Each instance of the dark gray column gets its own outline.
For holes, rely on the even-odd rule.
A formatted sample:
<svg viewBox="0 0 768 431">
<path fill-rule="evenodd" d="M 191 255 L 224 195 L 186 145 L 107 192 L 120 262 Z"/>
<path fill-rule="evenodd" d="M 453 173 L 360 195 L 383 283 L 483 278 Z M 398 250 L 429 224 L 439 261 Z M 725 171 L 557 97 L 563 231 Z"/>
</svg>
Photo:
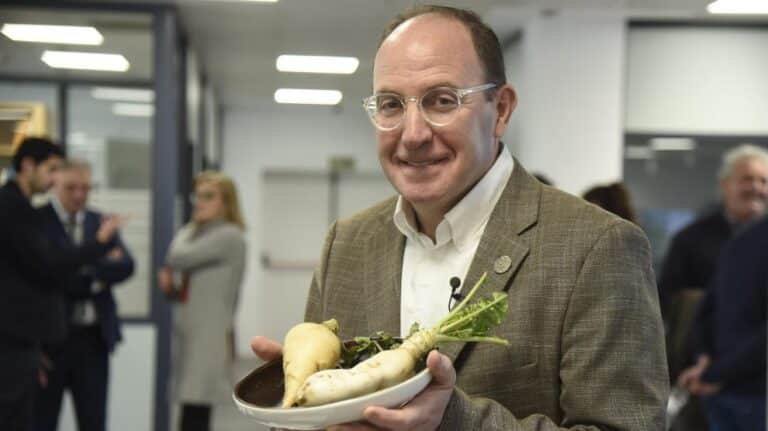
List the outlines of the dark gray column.
<svg viewBox="0 0 768 431">
<path fill-rule="evenodd" d="M 152 251 L 153 275 L 164 263 L 165 255 L 176 228 L 176 204 L 179 191 L 180 154 L 183 140 L 182 131 L 179 126 L 182 112 L 181 91 L 178 78 L 182 69 L 178 40 L 178 18 L 174 9 L 164 9 L 156 12 L 154 22 L 154 84 L 155 96 L 154 135 L 152 165 L 152 224 Z M 156 281 L 153 276 L 152 289 L 151 313 L 157 329 L 155 391 L 154 431 L 168 431 L 170 406 L 168 392 L 168 380 L 170 368 L 170 349 L 171 309 L 169 304 L 157 288 Z"/>
</svg>

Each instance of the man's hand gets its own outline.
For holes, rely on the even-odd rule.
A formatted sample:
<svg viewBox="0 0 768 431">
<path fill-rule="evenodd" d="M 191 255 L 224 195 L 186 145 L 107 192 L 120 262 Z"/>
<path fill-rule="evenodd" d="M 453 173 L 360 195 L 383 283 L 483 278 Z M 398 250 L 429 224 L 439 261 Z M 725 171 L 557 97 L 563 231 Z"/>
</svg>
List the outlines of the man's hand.
<svg viewBox="0 0 768 431">
<path fill-rule="evenodd" d="M 122 259 L 125 255 L 121 247 L 116 247 L 109 251 L 107 255 L 107 259 L 114 261 L 118 261 Z"/>
<path fill-rule="evenodd" d="M 255 354 L 261 359 L 268 362 L 278 358 L 282 355 L 282 345 L 275 341 L 262 336 L 254 336 L 251 341 L 251 347 Z"/>
<path fill-rule="evenodd" d="M 46 388 L 48 385 L 48 374 L 53 368 L 53 364 L 46 354 L 41 352 L 40 354 L 38 370 L 38 382 L 41 388 Z"/>
<path fill-rule="evenodd" d="M 100 226 L 97 232 L 96 238 L 98 242 L 105 244 L 111 241 L 114 237 L 118 229 L 123 225 L 124 221 L 122 217 L 115 215 L 107 215 L 102 217 Z"/>
<path fill-rule="evenodd" d="M 350 431 L 385 430 L 432 431 L 438 428 L 455 386 L 456 374 L 450 359 L 446 356 L 436 351 L 431 351 L 427 359 L 427 365 L 433 377 L 428 387 L 401 409 L 388 409 L 380 407 L 368 407 L 364 413 L 367 422 L 361 422 L 334 426 L 328 429 L 335 431 Z"/>
<path fill-rule="evenodd" d="M 694 395 L 701 396 L 708 396 L 713 395 L 719 392 L 721 388 L 721 384 L 714 384 L 705 382 L 701 380 L 701 376 L 709 367 L 711 363 L 711 358 L 707 355 L 701 355 L 695 365 L 684 370 L 680 375 L 678 379 L 678 385 L 684 388 Z"/>
</svg>

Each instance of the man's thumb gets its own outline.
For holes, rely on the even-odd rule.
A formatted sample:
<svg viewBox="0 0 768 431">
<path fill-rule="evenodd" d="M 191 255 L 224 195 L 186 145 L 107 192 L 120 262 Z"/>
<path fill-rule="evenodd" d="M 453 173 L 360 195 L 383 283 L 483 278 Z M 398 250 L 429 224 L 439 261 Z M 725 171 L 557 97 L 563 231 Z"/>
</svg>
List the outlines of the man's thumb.
<svg viewBox="0 0 768 431">
<path fill-rule="evenodd" d="M 455 385 L 456 377 L 455 370 L 449 358 L 437 351 L 431 351 L 427 358 L 427 367 L 432 375 L 434 383 L 443 386 L 453 387 Z"/>
</svg>

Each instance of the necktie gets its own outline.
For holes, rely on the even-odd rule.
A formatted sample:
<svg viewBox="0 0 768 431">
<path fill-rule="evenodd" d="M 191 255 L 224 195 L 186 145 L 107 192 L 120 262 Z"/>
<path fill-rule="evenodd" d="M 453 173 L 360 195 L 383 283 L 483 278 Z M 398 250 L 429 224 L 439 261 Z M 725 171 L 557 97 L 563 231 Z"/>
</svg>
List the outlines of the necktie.
<svg viewBox="0 0 768 431">
<path fill-rule="evenodd" d="M 71 238 L 72 242 L 76 242 L 75 233 L 77 224 L 75 215 L 69 215 L 67 219 L 67 221 L 65 225 L 65 229 L 70 238 Z"/>
</svg>

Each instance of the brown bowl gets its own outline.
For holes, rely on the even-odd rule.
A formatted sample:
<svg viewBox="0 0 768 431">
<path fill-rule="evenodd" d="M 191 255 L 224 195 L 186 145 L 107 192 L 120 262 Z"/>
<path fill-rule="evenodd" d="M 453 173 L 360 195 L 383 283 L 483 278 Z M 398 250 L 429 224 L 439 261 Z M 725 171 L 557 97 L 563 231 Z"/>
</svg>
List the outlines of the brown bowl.
<svg viewBox="0 0 768 431">
<path fill-rule="evenodd" d="M 282 357 L 269 362 L 254 370 L 236 384 L 234 390 L 234 395 L 242 401 L 261 407 L 275 407 L 280 405 L 284 391 L 284 375 L 282 365 Z"/>
</svg>

